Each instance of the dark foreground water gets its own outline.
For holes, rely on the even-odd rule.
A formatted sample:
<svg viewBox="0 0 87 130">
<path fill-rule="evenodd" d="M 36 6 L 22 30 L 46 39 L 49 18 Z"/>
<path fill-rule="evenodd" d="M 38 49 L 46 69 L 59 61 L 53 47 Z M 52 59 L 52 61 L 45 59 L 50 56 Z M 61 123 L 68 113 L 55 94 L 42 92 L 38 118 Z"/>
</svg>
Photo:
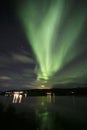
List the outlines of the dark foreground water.
<svg viewBox="0 0 87 130">
<path fill-rule="evenodd" d="M 87 97 L 79 96 L 55 96 L 55 94 L 52 98 L 49 94 L 48 96 L 41 96 L 27 97 L 23 97 L 21 101 L 19 102 L 15 102 L 13 101 L 13 97 L 0 96 L 0 127 L 2 127 L 4 129 L 9 129 L 14 130 L 12 129 L 27 130 L 87 130 Z"/>
</svg>

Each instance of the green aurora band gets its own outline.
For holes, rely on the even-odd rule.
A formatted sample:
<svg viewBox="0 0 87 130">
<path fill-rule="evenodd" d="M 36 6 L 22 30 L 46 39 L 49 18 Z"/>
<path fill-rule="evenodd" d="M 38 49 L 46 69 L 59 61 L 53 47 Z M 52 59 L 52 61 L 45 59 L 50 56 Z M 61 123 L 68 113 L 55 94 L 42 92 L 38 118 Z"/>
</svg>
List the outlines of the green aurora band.
<svg viewBox="0 0 87 130">
<path fill-rule="evenodd" d="M 23 3 L 22 3 L 18 9 L 18 13 L 19 17 L 22 22 L 23 27 L 25 31 L 27 38 L 30 44 L 35 55 L 37 61 L 37 65 L 35 71 L 37 75 L 37 79 L 39 80 L 41 79 L 48 80 L 57 73 L 65 67 L 63 66 L 65 66 L 75 59 L 77 56 L 81 54 L 83 50 L 82 49 L 78 49 L 77 39 L 79 38 L 81 33 L 84 26 L 84 23 L 86 19 L 86 13 L 85 8 L 79 9 L 79 7 L 76 9 L 74 13 L 67 18 L 70 8 L 71 3 L 67 0 L 68 1 L 62 0 L 51 0 L 50 2 L 47 0 L 42 1 L 32 0 L 31 1 L 27 0 Z M 70 77 L 71 73 L 72 75 L 72 77 L 77 77 L 81 75 L 80 68 L 81 68 L 81 64 L 79 68 L 77 64 L 73 69 L 69 70 L 68 73 L 66 72 L 65 71 L 65 76 L 66 74 Z M 64 74 L 63 75 L 60 75 L 59 80 L 64 77 Z M 83 75 L 84 71 L 82 74 Z"/>
</svg>

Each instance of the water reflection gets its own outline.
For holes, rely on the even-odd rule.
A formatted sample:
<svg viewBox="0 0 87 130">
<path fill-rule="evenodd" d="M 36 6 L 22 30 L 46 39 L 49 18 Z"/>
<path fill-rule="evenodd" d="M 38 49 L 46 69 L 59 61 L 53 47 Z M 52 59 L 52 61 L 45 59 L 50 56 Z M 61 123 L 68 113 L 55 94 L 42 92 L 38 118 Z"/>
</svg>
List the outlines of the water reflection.
<svg viewBox="0 0 87 130">
<path fill-rule="evenodd" d="M 27 95 L 28 94 L 21 92 L 23 91 L 19 92 L 14 92 L 11 94 L 10 92 L 9 96 L 14 96 L 13 97 L 12 103 L 22 103 L 22 100 L 24 96 L 26 99 Z M 47 103 L 51 103 L 55 102 L 55 94 L 50 92 L 45 93 L 47 94 Z M 42 100 L 41 104 L 43 107 L 44 104 L 43 100 Z M 4 96 L 8 96 L 7 94 Z"/>
<path fill-rule="evenodd" d="M 19 92 L 14 92 L 13 97 L 13 101 L 11 102 L 16 103 L 21 103 L 22 101 L 22 96 L 23 98 L 22 94 L 18 93 Z"/>
<path fill-rule="evenodd" d="M 50 92 L 47 92 L 47 102 L 50 103 L 55 103 L 55 94 Z"/>
<path fill-rule="evenodd" d="M 60 120 L 59 122 L 56 117 L 58 116 L 57 113 L 52 112 L 52 110 L 50 108 L 53 103 L 53 101 L 52 103 L 54 96 L 53 98 L 52 93 L 47 93 L 47 97 L 42 96 L 42 97 L 38 99 L 39 104 L 38 105 L 35 111 L 36 113 L 36 119 L 38 126 L 37 130 L 62 130 L 62 128 L 60 124 Z"/>
<path fill-rule="evenodd" d="M 73 130 L 75 129 L 80 130 L 79 128 L 83 129 L 83 128 L 87 126 L 87 97 L 71 96 L 55 96 L 55 94 L 53 93 L 48 92 L 47 91 L 46 96 L 27 96 L 27 97 L 25 100 L 26 94 L 21 92 L 13 92 L 15 93 L 9 94 L 13 96 L 14 97 L 4 97 L 5 100 L 4 101 L 6 106 L 6 103 L 8 103 L 7 99 L 8 100 L 10 105 L 12 101 L 12 104 L 15 108 L 20 109 L 19 112 L 23 110 L 23 112 L 25 111 L 26 116 L 23 117 L 23 113 L 21 115 L 17 115 L 17 118 L 14 119 L 16 120 L 18 117 L 18 120 L 21 122 L 23 118 L 23 122 L 27 123 L 27 126 L 25 125 L 25 127 L 31 130 Z M 14 113 L 11 108 L 8 112 L 8 116 L 10 112 L 11 113 L 10 115 L 14 114 Z M 16 103 L 20 103 L 18 104 L 16 106 Z M 6 114 L 6 113 L 7 112 L 3 113 Z M 23 106 L 22 104 L 23 102 Z"/>
<path fill-rule="evenodd" d="M 27 97 L 27 94 L 25 92 L 24 96 L 22 91 L 20 92 L 14 92 L 13 94 L 13 98 L 12 103 L 21 103 L 23 98 L 23 96 Z"/>
<path fill-rule="evenodd" d="M 50 92 L 48 92 L 47 95 L 47 100 L 50 104 L 52 101 L 52 97 Z"/>
</svg>

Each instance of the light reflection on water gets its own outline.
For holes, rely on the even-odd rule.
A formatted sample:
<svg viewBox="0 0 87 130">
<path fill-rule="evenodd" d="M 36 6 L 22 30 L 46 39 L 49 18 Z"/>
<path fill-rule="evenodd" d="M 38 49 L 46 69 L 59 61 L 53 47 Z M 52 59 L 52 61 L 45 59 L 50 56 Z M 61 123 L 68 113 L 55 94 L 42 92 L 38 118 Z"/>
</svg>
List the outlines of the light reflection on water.
<svg viewBox="0 0 87 130">
<path fill-rule="evenodd" d="M 85 125 L 86 127 L 87 117 L 87 97 L 63 96 L 51 96 L 51 93 L 47 93 L 47 96 L 40 96 L 28 97 L 24 98 L 22 95 L 21 99 L 21 103 L 19 103 L 18 96 L 20 97 L 21 96 L 17 95 L 15 97 L 16 92 L 13 97 L 6 97 L 0 96 L 0 102 L 2 101 L 6 106 L 6 104 L 8 105 L 12 103 L 14 107 L 15 107 L 18 112 L 22 111 L 26 113 L 27 113 L 26 116 L 28 119 L 31 116 L 31 120 L 32 118 L 36 118 L 35 119 L 37 125 L 37 128 L 34 130 L 65 130 L 65 129 L 69 130 L 73 130 L 75 126 L 75 123 L 78 124 L 77 130 L 81 127 L 80 125 L 84 126 Z M 31 114 L 35 113 L 35 116 L 33 117 L 30 114 L 31 112 Z M 15 101 L 14 105 L 13 102 L 13 98 Z M 69 125 L 70 123 L 71 127 L 69 128 L 68 124 Z M 18 99 L 15 99 L 16 98 Z"/>
<path fill-rule="evenodd" d="M 11 102 L 16 103 L 21 103 L 22 101 L 22 97 L 24 97 L 20 94 L 16 92 L 15 92 L 13 96 L 13 101 Z"/>
<path fill-rule="evenodd" d="M 26 93 L 23 95 L 22 92 L 14 92 L 10 95 L 13 97 L 12 103 L 22 103 L 23 97 L 24 96 L 27 97 L 27 94 Z M 47 96 L 46 99 L 47 97 L 47 102 L 50 103 L 55 102 L 55 94 L 51 95 L 53 94 L 51 92 L 47 92 Z M 42 100 L 41 105 L 44 105 L 44 101 L 43 102 Z M 6 94 L 6 96 L 10 96 L 8 95 Z"/>
</svg>

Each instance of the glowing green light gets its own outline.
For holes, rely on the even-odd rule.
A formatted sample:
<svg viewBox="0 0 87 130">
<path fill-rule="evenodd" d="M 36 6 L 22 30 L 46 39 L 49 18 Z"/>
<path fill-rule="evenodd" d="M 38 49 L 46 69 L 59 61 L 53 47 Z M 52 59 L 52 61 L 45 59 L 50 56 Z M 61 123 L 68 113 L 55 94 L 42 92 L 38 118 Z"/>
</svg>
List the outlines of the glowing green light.
<svg viewBox="0 0 87 130">
<path fill-rule="evenodd" d="M 54 0 L 50 2 L 50 4 L 47 3 L 47 1 L 44 1 L 42 6 L 41 4 L 41 8 L 43 9 L 39 10 L 39 3 L 32 0 L 33 1 L 28 1 L 22 4 L 21 5 L 19 9 L 19 15 L 25 29 L 25 32 L 33 50 L 37 60 L 38 66 L 37 68 L 36 66 L 37 79 L 43 79 L 47 80 L 57 72 L 63 68 L 63 66 L 64 66 L 77 56 L 80 52 L 79 53 L 78 48 L 76 45 L 76 41 L 81 32 L 85 19 L 85 14 L 83 10 L 79 11 L 78 11 L 74 14 L 73 14 L 71 18 L 67 20 L 66 27 L 65 25 L 64 29 L 62 28 L 63 31 L 60 37 L 60 27 L 61 27 L 65 17 L 63 16 L 67 15 L 67 11 L 64 10 L 65 6 L 67 9 L 67 6 L 65 2 L 65 0 Z"/>
</svg>

